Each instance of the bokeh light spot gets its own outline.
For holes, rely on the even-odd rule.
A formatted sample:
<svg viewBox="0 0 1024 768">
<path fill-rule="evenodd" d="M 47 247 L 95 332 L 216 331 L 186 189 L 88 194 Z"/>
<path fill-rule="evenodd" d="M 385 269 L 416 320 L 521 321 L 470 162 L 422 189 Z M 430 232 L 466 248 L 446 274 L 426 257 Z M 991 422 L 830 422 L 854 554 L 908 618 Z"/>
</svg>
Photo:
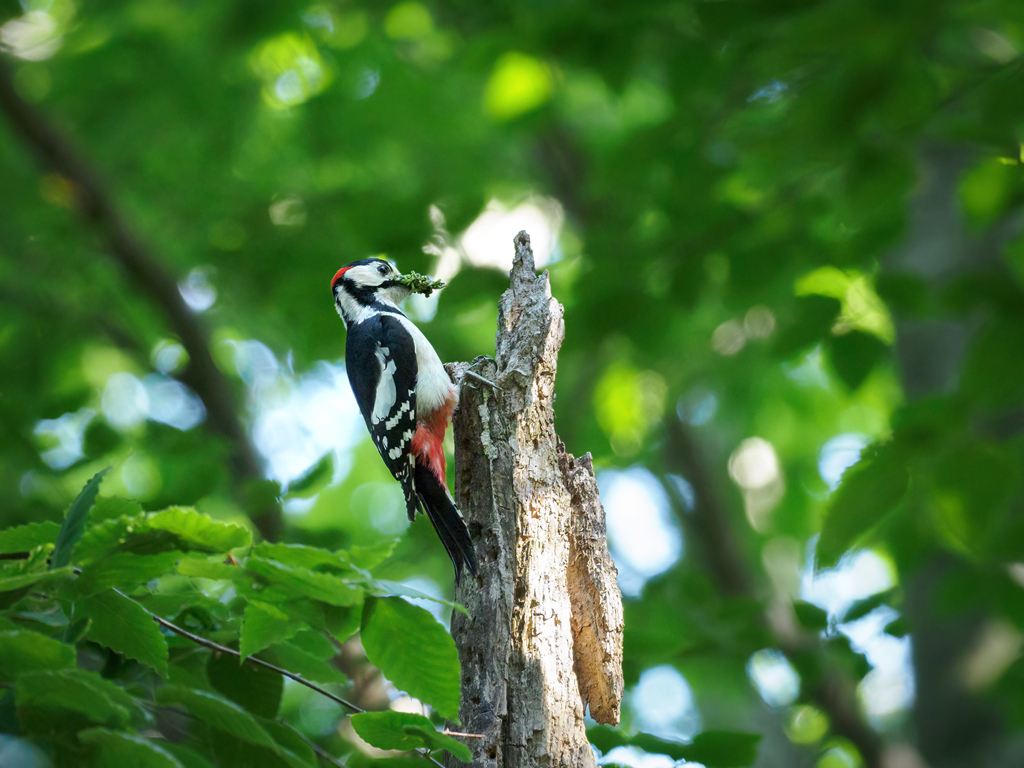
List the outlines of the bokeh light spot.
<svg viewBox="0 0 1024 768">
<path fill-rule="evenodd" d="M 631 595 L 639 594 L 646 580 L 670 568 L 682 556 L 683 540 L 676 521 L 671 517 L 668 499 L 662 486 L 648 470 L 641 466 L 622 471 L 608 470 L 599 473 L 598 480 L 600 494 L 606 513 L 611 551 L 619 570 L 619 584 L 624 593 Z"/>
<path fill-rule="evenodd" d="M 509 120 L 539 107 L 548 100 L 552 92 L 552 78 L 549 66 L 537 59 L 518 52 L 508 52 L 499 59 L 486 85 L 484 97 L 485 110 L 492 117 L 498 120 Z"/>
</svg>

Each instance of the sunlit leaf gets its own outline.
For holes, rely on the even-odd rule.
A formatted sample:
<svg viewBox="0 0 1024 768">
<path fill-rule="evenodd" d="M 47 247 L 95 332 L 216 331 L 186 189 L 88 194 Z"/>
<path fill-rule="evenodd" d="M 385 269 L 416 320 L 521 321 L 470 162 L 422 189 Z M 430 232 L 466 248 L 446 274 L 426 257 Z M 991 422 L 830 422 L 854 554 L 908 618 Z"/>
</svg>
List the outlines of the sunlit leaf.
<svg viewBox="0 0 1024 768">
<path fill-rule="evenodd" d="M 452 638 L 430 613 L 399 598 L 372 598 L 367 600 L 364 610 L 361 638 L 369 660 L 398 688 L 430 704 L 444 717 L 454 720 L 458 717 L 460 694 L 460 669 L 458 655 Z"/>
<path fill-rule="evenodd" d="M 166 675 L 168 656 L 168 645 L 151 615 L 136 602 L 113 590 L 106 590 L 76 603 L 76 610 L 93 621 L 86 634 L 90 639 L 151 667 L 162 675 Z"/>
<path fill-rule="evenodd" d="M 72 553 L 75 546 L 83 534 L 86 519 L 98 492 L 99 486 L 109 469 L 107 468 L 94 475 L 86 484 L 69 509 L 66 515 L 57 537 L 51 559 L 51 567 L 55 569 L 67 566 L 71 561 Z"/>
</svg>

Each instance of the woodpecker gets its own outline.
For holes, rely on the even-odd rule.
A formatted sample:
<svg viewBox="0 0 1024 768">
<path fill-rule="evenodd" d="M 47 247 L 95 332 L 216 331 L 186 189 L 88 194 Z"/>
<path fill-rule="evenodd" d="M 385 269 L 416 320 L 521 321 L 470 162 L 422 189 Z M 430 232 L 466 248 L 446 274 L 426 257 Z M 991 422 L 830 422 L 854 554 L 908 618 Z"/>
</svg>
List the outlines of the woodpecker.
<svg viewBox="0 0 1024 768">
<path fill-rule="evenodd" d="M 458 584 L 463 567 L 476 576 L 477 564 L 468 529 L 446 486 L 446 460 L 441 442 L 458 401 L 458 390 L 451 381 L 431 343 L 397 306 L 412 293 L 392 264 L 376 257 L 354 261 L 336 272 L 331 283 L 335 306 L 347 329 L 345 356 L 349 380 L 361 413 L 380 456 L 402 488 L 409 520 L 413 520 L 419 507 L 426 513 L 453 563 Z"/>
</svg>

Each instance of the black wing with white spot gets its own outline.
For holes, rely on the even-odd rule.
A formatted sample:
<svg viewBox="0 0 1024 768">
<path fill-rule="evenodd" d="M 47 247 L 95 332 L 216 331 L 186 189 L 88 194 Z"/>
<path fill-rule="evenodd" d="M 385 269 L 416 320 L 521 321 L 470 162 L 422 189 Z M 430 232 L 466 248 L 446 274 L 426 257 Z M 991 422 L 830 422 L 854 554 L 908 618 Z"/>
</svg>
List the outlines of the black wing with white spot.
<svg viewBox="0 0 1024 768">
<path fill-rule="evenodd" d="M 397 320 L 382 313 L 349 328 L 346 350 L 346 366 L 356 399 L 376 448 L 390 471 L 402 486 L 410 520 L 418 507 L 414 476 L 414 457 L 411 452 L 411 443 L 416 430 L 416 403 L 415 390 L 417 371 L 414 341 Z"/>
</svg>

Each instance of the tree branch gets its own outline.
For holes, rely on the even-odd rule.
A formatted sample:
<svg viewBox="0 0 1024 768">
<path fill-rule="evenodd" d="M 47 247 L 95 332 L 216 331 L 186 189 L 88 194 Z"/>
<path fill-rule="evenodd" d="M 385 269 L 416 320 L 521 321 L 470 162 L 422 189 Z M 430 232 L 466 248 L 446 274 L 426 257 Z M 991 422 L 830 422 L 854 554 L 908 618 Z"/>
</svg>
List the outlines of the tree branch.
<svg viewBox="0 0 1024 768">
<path fill-rule="evenodd" d="M 172 329 L 189 355 L 188 382 L 204 403 L 211 428 L 231 440 L 233 470 L 237 480 L 243 482 L 263 478 L 262 471 L 237 412 L 232 387 L 213 361 L 206 327 L 184 301 L 175 279 L 128 226 L 94 172 L 70 147 L 41 112 L 20 97 L 14 87 L 10 67 L 0 58 L 0 110 L 6 115 L 13 130 L 32 150 L 43 167 L 61 176 L 73 186 L 78 213 L 99 235 L 109 254 L 122 268 L 130 280 L 164 312 Z M 277 539 L 281 524 L 280 509 L 274 504 L 253 511 L 253 519 L 265 539 Z"/>
</svg>

